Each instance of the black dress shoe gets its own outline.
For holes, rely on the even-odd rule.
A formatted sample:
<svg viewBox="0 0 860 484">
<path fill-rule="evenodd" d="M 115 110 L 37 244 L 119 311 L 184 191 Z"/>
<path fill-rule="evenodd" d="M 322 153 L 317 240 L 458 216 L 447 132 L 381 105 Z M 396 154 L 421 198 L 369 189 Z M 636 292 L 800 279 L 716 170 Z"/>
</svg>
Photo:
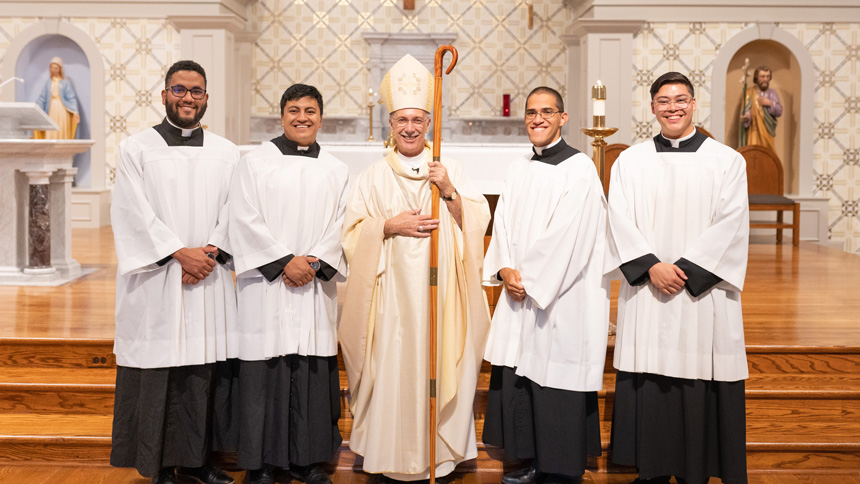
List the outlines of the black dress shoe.
<svg viewBox="0 0 860 484">
<path fill-rule="evenodd" d="M 661 476 L 648 479 L 644 479 L 638 478 L 631 482 L 630 484 L 671 484 L 671 476 Z"/>
<path fill-rule="evenodd" d="M 290 474 L 295 478 L 301 480 L 307 484 L 332 484 L 332 481 L 321 465 L 315 464 L 305 466 L 291 465 L 290 466 Z"/>
<path fill-rule="evenodd" d="M 234 484 L 234 479 L 222 470 L 210 465 L 196 468 L 177 468 L 177 475 L 195 480 L 199 483 L 204 484 Z"/>
<path fill-rule="evenodd" d="M 261 469 L 247 471 L 246 476 L 245 484 L 275 484 L 273 468 L 265 464 Z"/>
<path fill-rule="evenodd" d="M 164 468 L 159 471 L 157 476 L 152 477 L 151 484 L 176 484 L 176 481 L 173 467 Z"/>
<path fill-rule="evenodd" d="M 534 466 L 530 466 L 516 471 L 513 471 L 503 475 L 501 479 L 502 484 L 534 484 L 538 482 L 538 473 Z"/>
</svg>

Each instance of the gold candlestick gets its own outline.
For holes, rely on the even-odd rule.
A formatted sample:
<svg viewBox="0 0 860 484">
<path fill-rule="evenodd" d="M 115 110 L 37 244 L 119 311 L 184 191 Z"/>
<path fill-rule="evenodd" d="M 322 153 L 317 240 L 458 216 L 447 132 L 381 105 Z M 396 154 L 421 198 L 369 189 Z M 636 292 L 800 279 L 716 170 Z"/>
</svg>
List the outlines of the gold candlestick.
<svg viewBox="0 0 860 484">
<path fill-rule="evenodd" d="M 608 178 L 605 172 L 605 149 L 607 145 L 604 138 L 608 137 L 618 131 L 618 128 L 609 128 L 605 127 L 605 111 L 606 89 L 599 79 L 592 89 L 593 113 L 593 126 L 589 128 L 581 128 L 581 131 L 588 136 L 595 139 L 592 143 L 593 151 L 593 160 L 604 188 L 608 186 Z"/>
<path fill-rule="evenodd" d="M 581 128 L 581 131 L 588 136 L 595 139 L 592 143 L 593 151 L 593 159 L 605 192 L 608 187 L 608 177 L 605 171 L 605 149 L 607 145 L 604 139 L 618 131 L 618 128 L 609 128 L 605 127 L 605 109 L 606 89 L 599 79 L 592 89 L 593 113 L 593 126 L 589 128 Z M 617 327 L 615 323 L 610 320 L 608 334 L 613 337 L 616 333 Z"/>
<path fill-rule="evenodd" d="M 373 134 L 373 110 L 374 104 L 372 101 L 367 104 L 367 106 L 369 109 L 369 135 L 367 139 L 367 141 L 375 141 Z"/>
<path fill-rule="evenodd" d="M 369 92 L 368 97 L 368 104 L 367 104 L 369 115 L 369 135 L 366 141 L 375 141 L 373 134 L 373 112 L 374 104 L 373 99 L 374 93 L 371 87 L 368 92 Z"/>
</svg>

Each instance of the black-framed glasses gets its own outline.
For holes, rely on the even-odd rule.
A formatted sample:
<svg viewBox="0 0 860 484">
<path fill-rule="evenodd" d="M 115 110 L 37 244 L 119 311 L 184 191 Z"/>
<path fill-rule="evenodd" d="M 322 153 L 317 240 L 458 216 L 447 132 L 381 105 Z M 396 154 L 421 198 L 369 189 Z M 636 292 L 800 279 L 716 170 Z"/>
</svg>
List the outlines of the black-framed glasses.
<svg viewBox="0 0 860 484">
<path fill-rule="evenodd" d="M 547 109 L 542 111 L 528 110 L 525 113 L 525 118 L 527 121 L 531 121 L 535 119 L 539 115 L 544 119 L 548 121 L 552 119 L 556 115 L 562 111 L 554 111 Z"/>
<path fill-rule="evenodd" d="M 198 100 L 202 100 L 205 96 L 207 91 L 203 89 L 195 87 L 190 90 L 184 86 L 180 85 L 169 86 L 169 90 L 177 97 L 182 98 L 185 96 L 187 92 L 190 92 L 192 98 Z"/>
</svg>

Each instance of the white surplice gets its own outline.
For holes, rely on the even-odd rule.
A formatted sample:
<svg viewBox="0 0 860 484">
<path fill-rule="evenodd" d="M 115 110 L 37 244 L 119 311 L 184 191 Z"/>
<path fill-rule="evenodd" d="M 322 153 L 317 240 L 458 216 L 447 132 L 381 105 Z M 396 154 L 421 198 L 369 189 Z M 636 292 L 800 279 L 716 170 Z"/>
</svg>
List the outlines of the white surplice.
<svg viewBox="0 0 860 484">
<path fill-rule="evenodd" d="M 285 156 L 272 142 L 266 142 L 242 158 L 236 172 L 230 197 L 230 231 L 237 276 L 240 321 L 239 358 L 243 360 L 260 360 L 291 354 L 306 356 L 332 356 L 337 354 L 337 280 L 344 281 L 347 269 L 340 241 L 346 204 L 348 177 L 348 167 L 323 149 L 317 158 L 305 156 Z M 271 282 L 265 279 L 257 268 L 291 254 L 301 256 L 313 255 L 338 270 L 338 274 L 327 282 L 315 277 L 311 283 L 295 288 L 287 286 L 280 277 Z"/>
<path fill-rule="evenodd" d="M 737 381 L 748 377 L 744 340 L 740 293 L 743 288 L 748 254 L 749 218 L 745 160 L 737 151 L 708 138 L 695 153 L 657 153 L 653 139 L 635 145 L 621 153 L 612 169 L 609 198 L 609 219 L 612 237 L 607 257 L 606 272 L 614 271 L 622 264 L 652 253 L 662 262 L 673 263 L 683 257 L 724 280 L 698 297 L 693 297 L 685 289 L 674 295 L 663 295 L 650 283 L 634 287 L 622 278 L 619 300 L 614 366 L 621 371 L 658 374 L 678 378 L 726 381 Z"/>
<path fill-rule="evenodd" d="M 506 266 L 520 272 L 527 297 L 523 302 L 516 302 L 503 290 L 495 309 L 484 359 L 495 365 L 516 368 L 517 373 L 542 386 L 566 390 L 595 391 L 602 389 L 608 327 L 609 283 L 603 277 L 603 263 L 606 241 L 606 201 L 593 162 L 580 152 L 555 166 L 531 159 L 531 155 L 519 159 L 510 166 L 495 212 L 492 238 L 484 262 L 484 285 L 501 285 L 495 274 Z"/>
<path fill-rule="evenodd" d="M 118 261 L 117 281 L 115 352 L 118 365 L 139 368 L 153 368 L 204 364 L 236 357 L 237 351 L 235 344 L 237 315 L 235 291 L 230 268 L 218 263 L 209 276 L 195 285 L 183 284 L 181 264 L 173 258 L 161 267 L 156 263 L 183 247 L 201 247 L 210 244 L 229 252 L 226 203 L 232 175 L 239 159 L 239 149 L 231 142 L 210 132 L 205 132 L 203 147 L 169 147 L 156 129 L 148 129 L 124 140 L 121 144 L 111 211 L 111 217 Z"/>
</svg>

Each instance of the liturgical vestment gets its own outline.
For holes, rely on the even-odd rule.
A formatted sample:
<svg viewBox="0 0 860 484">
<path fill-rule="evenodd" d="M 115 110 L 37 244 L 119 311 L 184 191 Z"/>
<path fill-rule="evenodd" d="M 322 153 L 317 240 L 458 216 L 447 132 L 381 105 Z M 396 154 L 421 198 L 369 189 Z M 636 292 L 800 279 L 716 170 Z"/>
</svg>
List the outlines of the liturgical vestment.
<svg viewBox="0 0 860 484">
<path fill-rule="evenodd" d="M 232 175 L 239 158 L 238 148 L 231 142 L 210 132 L 199 133 L 203 138 L 202 146 L 170 146 L 154 127 L 128 138 L 120 144 L 120 157 L 111 213 L 118 262 L 117 283 L 115 351 L 118 365 L 137 368 L 154 368 L 205 364 L 236 357 L 237 315 L 235 290 L 230 267 L 219 262 L 206 278 L 194 285 L 182 283 L 182 268 L 179 262 L 168 257 L 182 247 L 201 247 L 211 244 L 229 253 L 226 203 Z"/>
<path fill-rule="evenodd" d="M 609 307 L 608 284 L 604 281 L 602 264 L 606 239 L 606 204 L 593 163 L 587 156 L 569 148 L 575 154 L 554 165 L 525 156 L 512 164 L 505 179 L 505 186 L 496 207 L 492 238 L 484 264 L 484 282 L 491 285 L 501 284 L 496 275 L 501 268 L 509 267 L 519 271 L 528 297 L 522 302 L 516 302 L 503 290 L 496 306 L 485 356 L 493 365 L 518 369 L 517 373 L 544 387 L 584 392 L 601 390 L 603 384 Z"/>
<path fill-rule="evenodd" d="M 428 339 L 430 238 L 384 237 L 384 221 L 406 210 L 420 209 L 423 214 L 431 213 L 431 186 L 426 162 L 415 173 L 405 168 L 393 151 L 362 173 L 355 183 L 347 205 L 343 244 L 351 269 L 339 332 L 351 390 L 350 408 L 354 417 L 349 447 L 364 458 L 364 470 L 403 480 L 427 479 L 429 475 L 429 367 Z M 489 321 L 486 298 L 481 286 L 483 239 L 490 217 L 486 199 L 474 187 L 455 160 L 442 160 L 462 200 L 462 229 L 458 226 L 441 199 L 439 218 L 437 415 L 436 476 L 447 475 L 459 462 L 477 457 L 473 403 Z M 424 149 L 425 160 L 431 159 L 429 149 Z"/>
</svg>

